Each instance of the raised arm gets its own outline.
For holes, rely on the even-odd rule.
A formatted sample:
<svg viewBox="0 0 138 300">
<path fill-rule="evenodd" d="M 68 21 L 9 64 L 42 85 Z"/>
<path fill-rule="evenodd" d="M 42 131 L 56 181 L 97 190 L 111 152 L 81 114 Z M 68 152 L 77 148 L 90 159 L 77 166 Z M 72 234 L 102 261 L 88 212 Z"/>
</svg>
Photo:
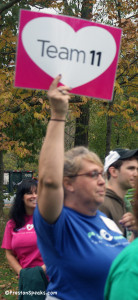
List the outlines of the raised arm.
<svg viewBox="0 0 138 300">
<path fill-rule="evenodd" d="M 48 92 L 48 95 L 51 107 L 51 119 L 48 125 L 45 139 L 41 150 L 39 162 L 39 173 L 38 196 L 38 207 L 41 214 L 45 219 L 48 223 L 54 223 L 60 214 L 63 206 L 64 195 L 63 188 L 63 182 L 64 148 L 64 130 L 66 114 L 68 109 L 69 93 L 69 87 L 64 86 L 57 88 L 59 82 L 61 78 L 59 74 L 52 83 L 50 88 Z"/>
</svg>

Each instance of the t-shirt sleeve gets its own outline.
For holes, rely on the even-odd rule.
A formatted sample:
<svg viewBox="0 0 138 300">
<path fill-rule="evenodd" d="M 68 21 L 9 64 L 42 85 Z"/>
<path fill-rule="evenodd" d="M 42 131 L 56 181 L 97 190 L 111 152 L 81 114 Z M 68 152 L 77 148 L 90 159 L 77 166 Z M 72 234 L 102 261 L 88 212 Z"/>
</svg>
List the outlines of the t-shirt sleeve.
<svg viewBox="0 0 138 300">
<path fill-rule="evenodd" d="M 44 242 L 46 246 L 47 244 L 50 248 L 54 246 L 57 250 L 61 252 L 61 247 L 63 240 L 62 241 L 63 235 L 63 233 L 65 229 L 65 224 L 66 214 L 64 210 L 64 208 L 62 211 L 59 217 L 55 223 L 54 224 L 50 224 L 46 222 L 40 214 L 38 207 L 36 207 L 33 215 L 33 219 L 34 225 L 37 235 L 37 240 L 42 242 L 42 245 Z M 40 244 L 39 245 L 40 247 Z"/>
<path fill-rule="evenodd" d="M 7 249 L 8 250 L 12 250 L 12 235 L 14 224 L 12 221 L 13 220 L 9 220 L 6 225 L 5 229 L 2 243 L 1 248 Z"/>
</svg>

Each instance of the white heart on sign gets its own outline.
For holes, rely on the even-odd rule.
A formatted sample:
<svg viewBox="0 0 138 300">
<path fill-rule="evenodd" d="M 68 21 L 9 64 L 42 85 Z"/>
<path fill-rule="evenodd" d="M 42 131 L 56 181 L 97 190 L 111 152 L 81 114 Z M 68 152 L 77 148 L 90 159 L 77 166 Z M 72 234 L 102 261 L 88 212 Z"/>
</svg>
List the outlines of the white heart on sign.
<svg viewBox="0 0 138 300">
<path fill-rule="evenodd" d="M 26 230 L 30 230 L 33 229 L 34 225 L 32 224 L 27 224 L 26 228 L 28 229 Z"/>
<path fill-rule="evenodd" d="M 101 75 L 105 71 L 107 70 L 114 60 L 116 53 L 116 44 L 114 39 L 110 32 L 103 28 L 96 26 L 90 26 L 84 27 L 75 32 L 72 27 L 63 21 L 62 20 L 49 17 L 41 17 L 32 20 L 25 25 L 22 34 L 22 39 L 23 45 L 27 53 L 34 63 L 47 74 L 54 78 L 59 74 L 63 74 L 60 82 L 73 88 L 80 86 L 89 82 Z"/>
</svg>

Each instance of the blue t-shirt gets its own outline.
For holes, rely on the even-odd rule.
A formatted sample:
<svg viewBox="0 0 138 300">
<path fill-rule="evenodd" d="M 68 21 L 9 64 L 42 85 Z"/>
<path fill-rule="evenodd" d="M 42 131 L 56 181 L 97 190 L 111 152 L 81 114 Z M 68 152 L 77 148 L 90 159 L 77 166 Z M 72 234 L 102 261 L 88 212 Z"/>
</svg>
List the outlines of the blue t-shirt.
<svg viewBox="0 0 138 300">
<path fill-rule="evenodd" d="M 47 273 L 50 279 L 50 282 L 47 290 L 49 294 L 60 299 L 67 300 L 102 300 L 103 298 L 105 282 L 108 274 L 109 268 L 113 260 L 128 243 L 128 241 L 118 232 L 118 228 L 113 221 L 107 218 L 102 212 L 98 211 L 95 216 L 87 216 L 79 213 L 69 208 L 64 207 L 57 221 L 51 225 L 46 222 L 39 213 L 38 207 L 36 207 L 34 214 L 34 224 L 37 235 L 39 248 L 44 262 L 45 262 L 47 269 Z"/>
</svg>

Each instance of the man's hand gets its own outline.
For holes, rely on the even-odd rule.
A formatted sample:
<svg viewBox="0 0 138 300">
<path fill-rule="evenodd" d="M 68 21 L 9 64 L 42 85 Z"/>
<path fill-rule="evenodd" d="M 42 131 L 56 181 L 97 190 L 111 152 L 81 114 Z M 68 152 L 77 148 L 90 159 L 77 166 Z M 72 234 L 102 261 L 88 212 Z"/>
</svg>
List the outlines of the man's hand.
<svg viewBox="0 0 138 300">
<path fill-rule="evenodd" d="M 46 271 L 46 265 L 44 264 L 40 267 L 42 268 L 45 273 Z"/>
<path fill-rule="evenodd" d="M 131 231 L 137 231 L 138 229 L 136 225 L 135 217 L 134 216 L 131 212 L 128 212 L 124 214 L 119 222 L 121 225 Z"/>
</svg>

